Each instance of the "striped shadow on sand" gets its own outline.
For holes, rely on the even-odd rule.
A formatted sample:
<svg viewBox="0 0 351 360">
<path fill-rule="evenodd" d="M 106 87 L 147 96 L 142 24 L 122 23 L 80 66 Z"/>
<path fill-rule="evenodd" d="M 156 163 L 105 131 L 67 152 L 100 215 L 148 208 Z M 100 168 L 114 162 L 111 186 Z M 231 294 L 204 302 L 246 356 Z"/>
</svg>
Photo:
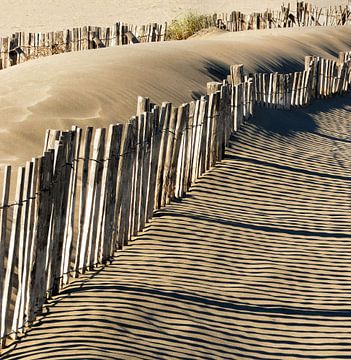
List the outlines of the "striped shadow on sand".
<svg viewBox="0 0 351 360">
<path fill-rule="evenodd" d="M 225 161 L 201 179 L 185 199 L 160 211 L 147 228 L 125 251 L 120 252 L 112 265 L 73 284 L 48 307 L 48 314 L 2 359 L 267 359 L 351 359 L 351 171 L 351 96 L 316 103 L 307 109 L 288 112 L 257 109 L 257 117 L 233 138 Z"/>
</svg>

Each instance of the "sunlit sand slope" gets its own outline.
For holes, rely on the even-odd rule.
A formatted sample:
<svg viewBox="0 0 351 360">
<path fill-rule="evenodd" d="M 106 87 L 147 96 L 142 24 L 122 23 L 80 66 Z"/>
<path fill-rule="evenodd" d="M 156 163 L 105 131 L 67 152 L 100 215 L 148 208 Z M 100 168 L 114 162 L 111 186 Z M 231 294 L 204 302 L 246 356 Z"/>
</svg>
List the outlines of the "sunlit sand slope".
<svg viewBox="0 0 351 360">
<path fill-rule="evenodd" d="M 351 274 L 350 270 L 351 254 L 350 208 L 351 96 L 324 101 L 318 101 L 308 109 L 291 112 L 259 110 L 257 117 L 232 139 L 225 161 L 201 179 L 185 200 L 160 211 L 142 235 L 115 259 L 115 263 L 87 280 L 81 280 L 62 294 L 41 324 L 32 330 L 6 359 L 260 359 L 280 360 L 291 359 L 347 359 L 351 353 L 351 327 L 350 304 Z"/>
<path fill-rule="evenodd" d="M 152 44 L 144 44 L 64 54 L 31 61 L 0 72 L 0 166 L 5 164 L 22 165 L 33 156 L 39 156 L 42 151 L 44 135 L 47 128 L 66 129 L 74 125 L 82 126 L 91 125 L 95 127 L 106 126 L 112 123 L 126 121 L 136 112 L 136 99 L 138 95 L 149 96 L 154 102 L 171 101 L 177 105 L 205 93 L 207 81 L 224 79 L 228 73 L 230 64 L 243 63 L 248 71 L 268 71 L 277 70 L 285 72 L 302 68 L 305 55 L 320 55 L 331 58 L 339 52 L 351 49 L 351 27 L 340 28 L 278 29 L 271 31 L 253 31 L 238 33 L 215 33 L 203 39 Z"/>
</svg>

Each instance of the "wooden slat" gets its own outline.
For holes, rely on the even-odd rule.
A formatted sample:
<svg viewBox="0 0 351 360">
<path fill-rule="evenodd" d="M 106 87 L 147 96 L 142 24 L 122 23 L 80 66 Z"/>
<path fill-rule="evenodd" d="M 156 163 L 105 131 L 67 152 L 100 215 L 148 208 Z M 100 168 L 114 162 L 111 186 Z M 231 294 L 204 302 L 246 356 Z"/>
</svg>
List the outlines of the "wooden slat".
<svg viewBox="0 0 351 360">
<path fill-rule="evenodd" d="M 179 157 L 182 140 L 185 125 L 189 116 L 189 104 L 182 104 L 178 109 L 177 119 L 175 129 L 175 135 L 173 145 L 172 159 L 171 163 L 170 172 L 170 181 L 168 191 L 168 199 L 167 204 L 169 204 L 171 200 L 175 198 L 176 184 L 178 164 Z"/>
<path fill-rule="evenodd" d="M 304 106 L 304 102 L 306 87 L 306 82 L 307 72 L 305 71 L 301 71 L 300 74 L 300 92 L 298 102 L 299 102 L 299 106 L 303 107 Z"/>
<path fill-rule="evenodd" d="M 191 185 L 191 176 L 194 158 L 194 136 L 195 132 L 194 129 L 194 125 L 196 110 L 196 102 L 192 101 L 189 105 L 189 118 L 188 123 L 186 127 L 185 138 L 186 136 L 186 143 L 184 151 L 184 162 L 185 160 L 184 169 L 184 174 L 182 186 L 182 196 L 188 191 Z"/>
<path fill-rule="evenodd" d="M 270 73 L 269 76 L 268 89 L 267 100 L 267 104 L 269 108 L 272 108 L 275 100 L 274 98 L 276 93 L 276 79 L 273 73 Z"/>
<path fill-rule="evenodd" d="M 103 161 L 106 129 L 100 128 L 96 130 L 94 138 L 92 159 L 91 170 L 89 176 L 87 197 L 85 211 L 84 220 L 82 241 L 79 264 L 81 271 L 84 272 L 87 268 L 92 269 L 94 265 L 94 261 L 97 235 L 97 227 L 101 197 L 101 185 L 103 166 Z"/>
<path fill-rule="evenodd" d="M 98 236 L 101 240 L 101 244 L 98 248 L 99 251 L 96 256 L 96 262 L 106 263 L 106 256 L 110 257 L 110 245 L 112 237 L 112 228 L 109 226 L 107 226 L 103 237 L 103 226 L 108 210 L 110 214 L 109 216 L 110 218 L 109 222 L 114 220 L 111 218 L 113 209 L 110 205 L 110 209 L 104 209 L 109 206 L 106 198 L 109 193 L 109 198 L 111 197 L 112 185 L 113 179 L 111 179 L 111 172 L 115 171 L 114 176 L 116 179 L 117 175 L 117 169 L 118 163 L 114 165 L 114 169 L 112 169 L 111 161 L 118 156 L 117 154 L 112 152 L 115 145 L 117 133 L 117 127 L 113 127 L 115 128 L 110 128 L 107 143 L 108 145 L 106 149 L 105 159 L 110 159 L 105 162 L 102 181 L 102 187 L 100 207 L 100 211 L 101 213 L 99 223 L 99 227 Z M 110 200 L 111 201 L 115 201 L 115 193 Z M 113 138 L 113 133 L 116 133 L 114 137 Z"/>
<path fill-rule="evenodd" d="M 185 124 L 185 127 L 181 135 L 181 141 L 178 159 L 176 171 L 176 174 L 174 196 L 176 198 L 181 198 L 183 195 L 183 182 L 184 178 L 185 158 L 186 138 L 185 133 L 186 135 L 186 130 L 187 124 Z"/>
<path fill-rule="evenodd" d="M 25 168 L 21 166 L 18 170 L 15 200 L 18 205 L 14 205 L 11 231 L 6 268 L 3 287 L 1 315 L 0 320 L 0 338 L 3 338 L 2 344 L 4 348 L 5 342 L 5 335 L 10 334 L 14 310 L 11 306 L 11 298 L 15 291 L 15 270 L 18 265 L 19 242 L 22 210 L 23 191 L 24 185 Z"/>
<path fill-rule="evenodd" d="M 160 151 L 162 130 L 164 125 L 165 118 L 160 116 L 160 110 L 158 106 L 154 106 L 152 110 L 151 118 L 152 122 L 151 127 L 151 147 L 150 160 L 149 181 L 147 194 L 147 198 L 146 221 L 148 222 L 152 217 L 155 206 L 156 181 L 158 165 Z"/>
<path fill-rule="evenodd" d="M 167 146 L 166 146 L 164 166 L 163 173 L 163 180 L 162 189 L 161 202 L 160 204 L 163 208 L 169 201 L 170 175 L 171 164 L 173 155 L 173 146 L 175 135 L 175 130 L 178 112 L 178 108 L 171 107 L 171 111 L 169 124 L 168 131 Z"/>
<path fill-rule="evenodd" d="M 31 191 L 33 172 L 33 162 L 26 162 L 23 192 L 23 200 L 24 200 L 21 211 L 20 232 L 18 242 L 18 256 L 17 279 L 17 288 L 16 299 L 13 317 L 12 326 L 13 338 L 16 338 L 19 330 L 19 323 L 23 324 L 23 314 L 21 311 L 22 304 L 25 300 L 25 296 L 27 289 L 27 276 L 28 258 L 31 245 L 27 236 L 28 232 L 29 216 Z M 20 319 L 21 314 L 22 318 Z"/>
<path fill-rule="evenodd" d="M 292 75 L 292 83 L 291 100 L 291 106 L 295 107 L 293 106 L 297 105 L 295 103 L 296 94 L 297 92 L 298 78 L 298 73 L 296 72 L 295 71 Z"/>
<path fill-rule="evenodd" d="M 190 184 L 194 184 L 198 176 L 200 164 L 201 146 L 202 123 L 200 117 L 200 108 L 201 100 L 197 100 L 196 103 L 195 107 L 194 120 L 193 122 L 194 126 L 192 134 L 193 140 L 193 146 L 192 155 L 193 159 L 192 170 L 190 180 Z"/>
<path fill-rule="evenodd" d="M 156 176 L 155 193 L 155 209 L 159 209 L 161 206 L 162 192 L 164 180 L 164 168 L 167 148 L 169 132 L 169 124 L 171 113 L 172 107 L 170 103 L 163 102 L 160 113 L 159 131 L 162 131 L 160 141 L 159 154 L 157 172 Z"/>
<path fill-rule="evenodd" d="M 0 291 L 0 316 L 2 313 L 2 304 L 4 300 L 3 295 L 4 295 L 3 288 L 6 270 L 5 264 L 5 260 L 8 257 L 9 239 L 7 228 L 8 214 L 9 196 L 10 192 L 11 172 L 11 166 L 6 166 L 4 170 L 3 191 L 1 202 L 0 219 Z"/>
<path fill-rule="evenodd" d="M 78 276 L 80 267 L 80 259 L 82 251 L 83 251 L 85 251 L 85 243 L 84 246 L 84 250 L 83 249 L 83 235 L 84 231 L 85 215 L 87 206 L 88 184 L 88 179 L 90 164 L 90 150 L 92 138 L 93 129 L 92 127 L 88 127 L 85 132 L 82 161 L 83 161 L 80 173 L 80 189 L 79 212 L 79 219 L 77 240 L 76 249 L 75 260 L 74 264 L 75 276 Z"/>
<path fill-rule="evenodd" d="M 51 233 L 48 244 L 48 256 L 46 268 L 48 278 L 47 285 L 47 290 L 49 295 L 58 293 L 60 272 L 61 266 L 63 242 L 66 216 L 67 202 L 66 204 L 67 192 L 67 178 L 66 155 L 69 138 L 69 133 L 65 132 L 61 135 L 60 140 L 56 141 L 55 148 L 55 160 L 52 191 L 53 195 L 53 206 L 51 222 Z"/>
<path fill-rule="evenodd" d="M 249 97 L 249 118 L 251 118 L 254 114 L 254 108 L 255 102 L 254 98 L 255 88 L 255 84 L 252 78 L 249 81 L 248 87 Z"/>
<path fill-rule="evenodd" d="M 69 156 L 68 161 L 68 166 L 71 165 L 71 174 L 69 182 L 69 188 L 67 208 L 66 217 L 66 224 L 64 238 L 63 255 L 63 259 L 61 272 L 63 276 L 62 281 L 64 285 L 68 283 L 70 275 L 71 268 L 72 254 L 72 249 L 74 240 L 74 236 L 76 219 L 76 210 L 78 173 L 79 163 L 79 157 L 81 142 L 82 133 L 82 129 L 74 127 L 72 130 L 73 131 L 72 146 Z"/>
<path fill-rule="evenodd" d="M 53 155 L 54 151 L 52 150 L 45 153 L 43 157 L 38 159 L 36 190 L 37 194 L 35 204 L 33 243 L 32 244 L 32 256 L 30 268 L 28 287 L 28 298 L 26 306 L 27 320 L 30 324 L 41 310 L 41 306 L 46 298 L 46 275 L 45 268 L 47 252 L 47 239 L 49 230 L 52 206 L 51 205 L 51 187 L 53 164 Z"/>
<path fill-rule="evenodd" d="M 26 241 L 28 245 L 28 251 L 25 257 L 25 262 L 26 266 L 24 270 L 24 274 L 23 281 L 26 287 L 26 291 L 22 292 L 21 307 L 20 306 L 19 325 L 18 323 L 19 328 L 23 328 L 26 324 L 29 318 L 29 305 L 32 279 L 34 258 L 35 247 L 34 236 L 34 231 L 36 226 L 38 222 L 38 218 L 36 217 L 39 197 L 38 193 L 40 190 L 38 183 L 39 183 L 39 168 L 40 162 L 38 158 L 32 159 L 33 167 L 33 171 L 30 194 L 29 210 L 28 215 L 28 225 L 26 235 Z"/>
<path fill-rule="evenodd" d="M 209 101 L 208 96 L 201 98 L 200 114 L 199 115 L 200 121 L 202 124 L 201 129 L 200 148 L 200 155 L 199 153 L 200 158 L 199 169 L 197 174 L 197 178 L 198 178 L 208 169 L 206 168 L 207 162 L 207 158 L 206 156 L 207 152 L 206 148 L 208 135 L 208 111 Z"/>
<path fill-rule="evenodd" d="M 113 247 L 112 243 L 114 230 L 116 225 L 115 208 L 116 198 L 117 176 L 118 168 L 120 159 L 121 137 L 122 137 L 123 125 L 118 124 L 116 125 L 111 125 L 109 129 L 105 158 L 109 158 L 108 164 L 106 168 L 106 174 L 102 175 L 104 179 L 106 176 L 106 185 L 104 191 L 104 215 L 102 220 L 101 241 L 101 247 L 100 256 L 98 260 L 100 263 L 105 264 L 110 259 L 113 254 Z"/>
<path fill-rule="evenodd" d="M 151 135 L 152 120 L 150 118 L 150 113 L 143 113 L 142 121 L 144 122 L 143 131 L 142 157 L 141 162 L 142 170 L 140 174 L 140 195 L 139 210 L 138 227 L 138 231 L 140 231 L 144 228 L 146 219 L 147 199 L 148 184 L 149 180 L 150 162 Z"/>
<path fill-rule="evenodd" d="M 237 95 L 238 93 L 237 100 L 238 100 L 237 107 L 237 114 L 238 128 L 239 130 L 243 123 L 243 115 L 244 117 L 243 108 L 243 100 L 244 96 L 243 83 L 237 85 Z"/>
<path fill-rule="evenodd" d="M 128 244 L 130 225 L 131 194 L 133 178 L 133 167 L 135 163 L 136 155 L 135 147 L 136 143 L 136 136 L 137 132 L 136 119 L 132 118 L 125 128 L 124 138 L 122 144 L 122 156 L 120 160 L 117 194 L 117 200 L 116 202 L 118 206 L 117 210 L 118 222 L 118 226 L 116 236 L 116 248 L 120 249 L 124 246 Z"/>
<path fill-rule="evenodd" d="M 232 115 L 232 128 L 234 132 L 237 132 L 239 128 L 238 119 L 238 104 L 239 100 L 238 96 L 239 96 L 237 89 L 237 86 L 232 85 L 231 101 Z"/>
<path fill-rule="evenodd" d="M 320 57 L 319 68 L 319 87 L 318 92 L 320 97 L 324 97 L 324 91 L 325 73 L 325 59 L 321 58 Z"/>
<path fill-rule="evenodd" d="M 212 168 L 215 164 L 217 160 L 218 156 L 218 138 L 220 137 L 219 132 L 219 107 L 220 91 L 210 95 L 209 100 L 209 120 L 211 123 L 211 134 L 209 148 L 210 155 L 209 162 L 209 168 Z"/>
<path fill-rule="evenodd" d="M 262 75 L 263 82 L 262 84 L 262 88 L 263 102 L 265 107 L 268 107 L 268 102 L 269 96 L 268 98 L 269 92 L 269 83 L 270 75 L 266 73 L 265 73 L 263 74 Z"/>
<path fill-rule="evenodd" d="M 144 98 L 138 97 L 138 107 L 137 113 L 139 113 L 137 120 L 137 132 L 136 157 L 134 173 L 135 173 L 134 181 L 133 186 L 134 187 L 133 192 L 132 217 L 131 215 L 132 227 L 132 236 L 134 236 L 138 233 L 139 229 L 140 217 L 140 207 L 142 183 L 143 159 L 145 152 L 145 132 L 144 128 L 145 124 L 145 115 L 143 112 L 144 106 L 145 108 L 145 103 L 140 103 L 139 100 L 144 100 Z"/>
<path fill-rule="evenodd" d="M 230 65 L 230 71 L 232 83 L 233 85 L 237 85 L 243 82 L 244 80 L 244 66 L 245 65 L 241 64 Z"/>
</svg>

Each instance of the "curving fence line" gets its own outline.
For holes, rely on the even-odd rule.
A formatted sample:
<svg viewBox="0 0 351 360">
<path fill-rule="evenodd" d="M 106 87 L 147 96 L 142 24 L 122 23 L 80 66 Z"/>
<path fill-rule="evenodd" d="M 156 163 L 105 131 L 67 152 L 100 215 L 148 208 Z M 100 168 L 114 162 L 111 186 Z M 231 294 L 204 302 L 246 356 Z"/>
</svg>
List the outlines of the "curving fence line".
<svg viewBox="0 0 351 360">
<path fill-rule="evenodd" d="M 216 24 L 218 27 L 232 32 L 248 30 L 296 27 L 327 26 L 337 26 L 350 24 L 351 8 L 349 5 L 345 5 L 332 7 L 318 7 L 309 3 L 301 1 L 297 1 L 294 10 L 290 3 L 286 5 L 282 5 L 280 10 L 273 11 L 269 10 L 262 12 L 258 12 L 248 15 L 244 14 L 239 11 L 234 11 L 230 13 L 221 13 L 216 16 Z"/>
<path fill-rule="evenodd" d="M 39 32 L 33 33 L 17 32 L 8 37 L 0 37 L 0 70 L 35 58 L 74 51 L 79 51 L 107 47 L 112 47 L 143 42 L 157 42 L 166 40 L 168 32 L 167 23 L 153 23 L 146 25 L 138 26 L 118 22 L 108 27 L 86 26 L 52 32 Z M 268 10 L 247 15 L 235 10 L 230 13 L 220 13 L 202 17 L 202 27 L 208 28 L 215 27 L 233 32 L 248 30 L 295 27 L 326 26 L 338 26 L 351 24 L 351 8 L 347 5 L 324 8 L 319 8 L 308 3 L 297 2 L 294 10 L 290 4 L 282 5 L 280 10 L 276 11 Z"/>
<path fill-rule="evenodd" d="M 110 27 L 87 26 L 53 32 L 39 32 L 33 33 L 17 32 L 8 37 L 2 37 L 0 40 L 0 69 L 4 69 L 24 62 L 35 58 L 58 54 L 66 52 L 79 51 L 107 47 L 113 47 L 132 43 L 165 41 L 167 23 L 161 24 L 154 23 L 139 26 L 118 22 Z"/>
<path fill-rule="evenodd" d="M 114 124 L 107 129 L 88 127 L 85 131 L 76 127 L 66 131 L 48 130 L 45 138 L 43 155 L 29 161 L 17 170 L 17 180 L 12 179 L 10 165 L 5 168 L 3 191 L 0 210 L 0 323 L 1 347 L 25 332 L 42 312 L 43 306 L 48 299 L 60 293 L 73 279 L 110 261 L 116 251 L 123 249 L 145 226 L 156 210 L 185 195 L 197 179 L 223 159 L 227 143 L 232 132 L 236 132 L 254 113 L 254 104 L 285 109 L 307 105 L 315 98 L 329 96 L 349 91 L 351 82 L 351 52 L 340 54 L 338 62 L 314 57 L 305 57 L 305 71 L 292 74 L 244 74 L 243 65 L 233 65 L 230 69 L 230 77 L 222 82 L 211 82 L 207 84 L 208 94 L 195 101 L 177 107 L 165 101 L 161 106 L 153 104 L 146 98 L 138 97 L 137 113 L 126 125 Z M 9 202 L 11 184 L 16 182 L 15 203 Z"/>
</svg>

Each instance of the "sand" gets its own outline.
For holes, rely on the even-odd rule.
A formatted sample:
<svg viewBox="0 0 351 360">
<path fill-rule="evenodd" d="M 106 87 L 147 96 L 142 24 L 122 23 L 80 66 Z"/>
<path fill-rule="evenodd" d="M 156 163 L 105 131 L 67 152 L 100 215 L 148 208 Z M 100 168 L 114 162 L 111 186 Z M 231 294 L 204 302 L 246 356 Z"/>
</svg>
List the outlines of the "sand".
<svg viewBox="0 0 351 360">
<path fill-rule="evenodd" d="M 51 303 L 47 315 L 4 360 L 61 359 L 143 359 L 227 359 L 250 360 L 335 359 L 348 358 L 351 352 L 350 337 L 351 321 L 350 317 L 351 257 L 349 252 L 351 236 L 350 227 L 350 121 L 351 99 L 349 95 L 314 103 L 311 107 L 293 112 L 261 110 L 232 140 L 226 159 L 197 183 L 186 199 L 159 212 L 143 234 L 118 255 L 114 263 L 105 269 L 77 282 Z"/>
<path fill-rule="evenodd" d="M 283 112 L 258 111 L 257 116 L 233 142 L 226 161 L 202 180 L 186 200 L 159 213 L 145 233 L 127 250 L 119 254 L 115 264 L 89 280 L 83 279 L 59 297 L 63 299 L 49 309 L 50 314 L 6 359 L 53 359 L 124 358 L 128 359 L 183 358 L 289 359 L 316 356 L 332 359 L 350 353 L 348 304 L 350 299 L 346 291 L 350 286 L 348 247 L 349 201 L 348 175 L 350 142 L 348 133 L 351 102 L 350 96 L 316 104 L 307 111 Z M 207 81 L 224 79 L 232 63 L 244 63 L 248 71 L 294 71 L 302 68 L 304 55 L 337 56 L 338 51 L 351 49 L 351 27 L 338 28 L 281 29 L 230 34 L 217 32 L 181 42 L 138 45 L 67 54 L 32 61 L 0 72 L 0 164 L 22 165 L 32 157 L 41 154 L 45 129 L 50 128 L 66 129 L 73 125 L 106 126 L 114 122 L 125 122 L 135 111 L 137 95 L 149 96 L 154 102 L 171 101 L 177 105 L 204 94 Z M 195 1 L 139 2 L 91 1 L 74 1 L 13 0 L 2 4 L 0 15 L 0 34 L 6 35 L 14 31 L 45 31 L 89 24 L 108 25 L 119 19 L 138 24 L 149 22 L 169 20 L 184 13 L 191 8 L 201 13 L 236 9 L 251 12 L 279 6 L 281 1 Z M 320 6 L 333 4 L 324 0 L 315 3 Z"/>
<path fill-rule="evenodd" d="M 31 61 L 0 72 L 0 89 L 1 93 L 0 110 L 1 127 L 0 132 L 0 165 L 22 166 L 30 157 L 41 155 L 46 128 L 66 129 L 74 125 L 82 126 L 91 125 L 96 127 L 108 125 L 115 122 L 125 122 L 135 113 L 137 95 L 148 96 L 155 102 L 172 101 L 177 105 L 197 97 L 205 92 L 206 82 L 213 80 L 222 80 L 228 74 L 230 63 L 244 63 L 248 71 L 290 71 L 302 68 L 305 55 L 321 55 L 327 57 L 334 57 L 339 50 L 348 50 L 351 44 L 351 27 L 335 28 L 285 29 L 255 31 L 240 33 L 215 33 L 202 39 L 152 44 L 143 44 L 74 53 L 69 53 Z"/>
<path fill-rule="evenodd" d="M 268 8 L 279 9 L 283 0 L 268 0 L 264 1 L 250 0 L 194 0 L 190 1 L 182 0 L 126 0 L 122 1 L 108 0 L 74 0 L 8 0 L 1 3 L 0 14 L 0 35 L 6 35 L 18 31 L 53 31 L 76 26 L 90 25 L 109 26 L 118 21 L 127 22 L 133 24 L 142 24 L 152 22 L 160 22 L 169 21 L 190 11 L 194 11 L 201 14 L 211 14 L 217 12 L 227 12 L 238 10 L 248 13 L 256 11 L 263 11 Z M 314 0 L 313 4 L 320 6 L 340 5 L 347 4 L 347 0 Z M 296 2 L 292 1 L 293 8 Z"/>
</svg>

